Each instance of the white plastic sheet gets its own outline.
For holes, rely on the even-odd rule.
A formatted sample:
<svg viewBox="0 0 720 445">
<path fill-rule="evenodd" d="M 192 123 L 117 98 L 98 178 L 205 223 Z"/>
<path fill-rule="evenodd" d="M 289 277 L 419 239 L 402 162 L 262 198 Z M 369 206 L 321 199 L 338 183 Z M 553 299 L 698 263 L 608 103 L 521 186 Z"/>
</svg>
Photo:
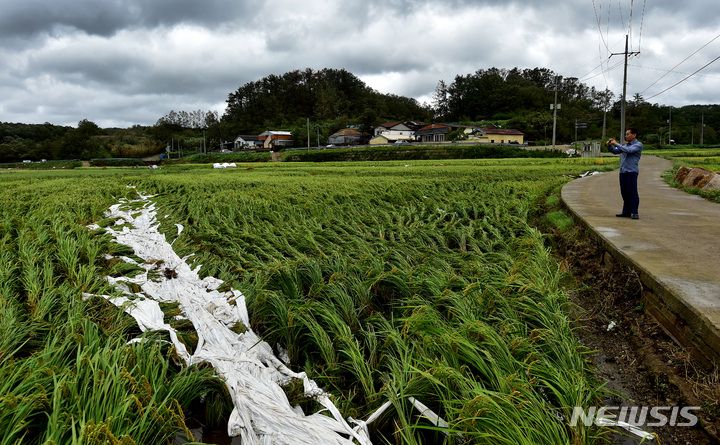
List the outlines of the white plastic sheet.
<svg viewBox="0 0 720 445">
<path fill-rule="evenodd" d="M 140 195 L 140 200 L 146 203 L 141 211 L 128 209 L 124 202 L 111 206 L 108 217 L 121 218 L 126 225 L 120 230 L 106 229 L 120 243 L 132 247 L 136 255 L 146 261 L 141 265 L 148 272 L 158 267 L 175 272 L 150 279 L 147 272 L 134 277 L 106 278 L 128 296 L 122 297 L 102 296 L 122 307 L 137 320 L 141 330 L 167 330 L 179 356 L 189 364 L 207 361 L 226 382 L 234 404 L 228 427 L 228 435 L 241 436 L 243 444 L 309 444 L 371 444 L 366 431 L 358 426 L 353 429 L 344 419 L 327 395 L 303 373 L 293 372 L 274 355 L 272 349 L 251 330 L 244 297 L 240 291 L 219 292 L 221 281 L 211 277 L 200 279 L 197 272 L 199 268 L 193 269 L 175 253 L 163 234 L 159 233 L 155 209 L 148 196 Z M 199 339 L 196 350 L 190 353 L 178 339 L 172 327 L 165 323 L 158 302 L 177 302 L 184 315 L 193 323 Z M 322 412 L 306 415 L 291 406 L 281 386 L 294 378 L 303 380 L 305 395 L 313 396 L 326 409 Z M 229 329 L 239 322 L 249 329 L 243 334 L 238 334 Z M 124 282 L 138 285 L 142 291 L 134 294 Z"/>
<path fill-rule="evenodd" d="M 607 419 L 602 417 L 598 417 L 594 423 L 598 426 L 615 427 L 619 427 L 623 428 L 632 434 L 644 440 L 653 441 L 656 437 L 656 435 L 643 430 L 635 426 L 623 421 Z"/>
</svg>

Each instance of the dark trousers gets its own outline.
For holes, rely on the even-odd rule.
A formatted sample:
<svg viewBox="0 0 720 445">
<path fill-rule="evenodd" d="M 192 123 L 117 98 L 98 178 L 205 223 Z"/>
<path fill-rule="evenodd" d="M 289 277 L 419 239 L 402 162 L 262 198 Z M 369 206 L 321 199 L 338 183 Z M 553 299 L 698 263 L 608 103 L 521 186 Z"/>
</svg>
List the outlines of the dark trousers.
<svg viewBox="0 0 720 445">
<path fill-rule="evenodd" d="M 638 172 L 626 172 L 619 174 L 621 194 L 623 201 L 623 207 L 622 214 L 638 214 L 639 198 L 637 187 Z"/>
</svg>

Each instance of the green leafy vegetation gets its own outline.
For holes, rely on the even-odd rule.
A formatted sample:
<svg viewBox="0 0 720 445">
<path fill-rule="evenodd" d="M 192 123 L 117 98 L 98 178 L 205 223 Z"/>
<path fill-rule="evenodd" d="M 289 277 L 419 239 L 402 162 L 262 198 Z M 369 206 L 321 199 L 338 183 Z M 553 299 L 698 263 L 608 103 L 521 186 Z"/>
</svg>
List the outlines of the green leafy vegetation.
<svg viewBox="0 0 720 445">
<path fill-rule="evenodd" d="M 266 162 L 271 161 L 271 153 L 212 153 L 210 154 L 200 154 L 186 157 L 174 162 L 179 164 L 194 163 L 225 163 L 260 162 Z"/>
<path fill-rule="evenodd" d="M 3 443 L 122 443 L 151 444 L 172 443 L 179 432 L 187 433 L 184 415 L 191 405 L 199 405 L 204 394 L 215 394 L 221 386 L 211 370 L 203 367 L 185 367 L 177 364 L 162 335 L 152 332 L 142 344 L 126 345 L 129 340 L 141 334 L 133 320 L 101 297 L 84 298 L 82 293 L 109 294 L 113 292 L 103 278 L 114 265 L 103 258 L 106 253 L 128 254 L 102 233 L 89 231 L 84 225 L 100 219 L 107 208 L 119 199 L 137 193 L 126 187 L 125 174 L 108 171 L 67 171 L 25 171 L 5 172 L 0 175 L 3 185 L 0 201 L 0 368 L 3 378 L 0 384 L 0 429 Z"/>
<path fill-rule="evenodd" d="M 101 159 L 91 159 L 91 166 L 98 167 L 106 167 L 129 166 L 133 166 L 137 167 L 145 165 L 141 159 L 133 158 L 105 158 Z"/>
<path fill-rule="evenodd" d="M 664 180 L 674 187 L 682 189 L 688 193 L 698 195 L 711 201 L 720 203 L 720 192 L 716 190 L 708 191 L 693 187 L 686 187 L 674 180 L 680 166 L 685 166 L 689 168 L 699 167 L 711 171 L 720 172 L 720 149 L 716 148 L 702 149 L 695 147 L 681 147 L 675 147 L 671 150 L 664 150 L 650 151 L 650 153 L 673 161 L 673 169 L 668 171 L 663 174 Z"/>
<path fill-rule="evenodd" d="M 560 284 L 563 274 L 544 247 L 541 235 L 527 224 L 528 211 L 534 201 L 566 181 L 562 175 L 617 165 L 595 164 L 596 160 L 525 160 L 444 161 L 442 166 L 423 160 L 410 167 L 393 162 L 309 165 L 272 164 L 259 167 L 251 174 L 196 174 L 192 184 L 172 175 L 159 178 L 165 191 L 157 203 L 168 216 L 168 236 L 174 237 L 173 223 L 194 227 L 173 241 L 179 255 L 191 254 L 203 273 L 231 282 L 248 297 L 253 326 L 270 343 L 286 346 L 293 367 L 300 368 L 333 393 L 342 412 L 363 419 L 389 399 L 395 408 L 378 422 L 372 434 L 391 443 L 394 436 L 402 436 L 405 443 L 421 443 L 436 430 L 413 413 L 408 397 L 422 401 L 451 422 L 451 429 L 481 441 L 525 440 L 530 423 L 540 425 L 529 442 L 563 443 L 572 439 L 591 443 L 597 433 L 572 429 L 556 417 L 569 415 L 568 408 L 589 403 L 598 393 L 582 349 L 573 336 L 566 313 L 569 303 Z"/>
<path fill-rule="evenodd" d="M 71 169 L 83 166 L 81 161 L 48 161 L 46 162 L 20 163 L 14 163 L 0 164 L 0 168 L 17 169 L 37 170 L 60 169 Z"/>
<path fill-rule="evenodd" d="M 369 427 L 376 443 L 454 443 L 459 435 L 478 443 L 596 443 L 602 431 L 567 425 L 574 406 L 594 404 L 603 392 L 570 325 L 568 297 L 563 287 L 564 272 L 551 256 L 541 234 L 528 223 L 530 210 L 569 179 L 565 175 L 616 168 L 616 159 L 544 159 L 446 160 L 439 166 L 433 161 L 331 163 L 320 164 L 254 163 L 254 170 L 169 167 L 157 171 L 124 169 L 2 173 L 0 224 L 2 305 L 0 363 L 5 380 L 0 399 L 4 405 L 0 426 L 8 443 L 132 441 L 136 443 L 170 443 L 177 432 L 185 431 L 184 414 L 203 399 L 207 422 L 217 424 L 227 410 L 227 397 L 207 368 L 176 365 L 173 352 L 151 341 L 125 346 L 139 332 L 127 316 L 101 298 L 83 298 L 83 293 L 112 294 L 103 278 L 118 266 L 103 255 L 131 255 L 100 231 L 92 232 L 83 226 L 97 220 L 107 227 L 120 222 L 103 219 L 104 210 L 121 198 L 135 194 L 127 183 L 154 195 L 163 230 L 180 256 L 189 255 L 204 277 L 212 274 L 246 294 L 253 327 L 267 342 L 287 348 L 291 368 L 304 371 L 330 392 L 344 416 L 365 419 L 388 399 L 393 406 Z M 422 401 L 450 424 L 443 432 L 412 409 L 411 400 Z M 313 406 L 290 386 L 287 392 L 305 407 Z M 187 344 L 194 342 L 189 326 L 182 326 Z M 179 308 L 164 305 L 168 321 Z M 175 223 L 186 227 L 179 236 Z"/>
<path fill-rule="evenodd" d="M 69 160 L 119 157 L 134 158 L 152 155 L 161 152 L 165 145 L 163 140 L 161 144 L 148 135 L 145 128 L 137 126 L 126 129 L 102 129 L 95 123 L 84 119 L 78 123 L 77 128 L 53 125 L 49 123 L 42 124 L 0 123 L 0 162 L 9 163 L 17 163 L 26 160 L 38 162 L 42 160 Z M 36 168 L 49 168 L 44 165 Z"/>
<path fill-rule="evenodd" d="M 522 148 L 507 146 L 475 145 L 445 145 L 443 146 L 409 146 L 401 148 L 384 146 L 355 148 L 305 151 L 301 150 L 286 151 L 282 156 L 283 161 L 317 162 L 358 161 L 424 160 L 463 159 L 535 158 L 564 158 L 568 155 L 562 151 L 544 150 L 526 150 Z"/>
</svg>

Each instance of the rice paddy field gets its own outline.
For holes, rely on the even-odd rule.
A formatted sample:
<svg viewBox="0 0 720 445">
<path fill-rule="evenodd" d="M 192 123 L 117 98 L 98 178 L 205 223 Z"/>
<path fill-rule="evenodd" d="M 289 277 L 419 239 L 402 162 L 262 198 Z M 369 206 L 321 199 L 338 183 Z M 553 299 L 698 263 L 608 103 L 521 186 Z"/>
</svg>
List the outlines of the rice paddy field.
<svg viewBox="0 0 720 445">
<path fill-rule="evenodd" d="M 717 172 L 720 172 L 720 149 L 716 148 L 687 148 L 679 147 L 679 148 L 668 150 L 651 150 L 647 153 L 666 158 L 673 162 L 673 170 L 666 172 L 663 176 L 668 183 L 679 188 L 683 188 L 681 184 L 674 181 L 675 174 L 680 166 L 685 166 L 691 168 L 698 167 Z M 695 188 L 684 188 L 686 192 L 698 195 L 708 200 L 720 203 L 720 193 L 717 191 L 706 191 Z"/>
<path fill-rule="evenodd" d="M 682 165 L 690 167 L 700 167 L 715 171 L 720 171 L 720 148 L 679 148 L 675 149 L 655 150 L 648 150 L 646 153 L 666 158 L 672 161 L 675 167 Z"/>
<path fill-rule="evenodd" d="M 0 444 L 173 444 L 179 435 L 193 441 L 188 425 L 196 421 L 209 428 L 223 427 L 233 406 L 223 380 L 205 363 L 184 365 L 164 332 L 141 332 L 133 318 L 100 296 L 117 293 L 105 277 L 133 276 L 140 268 L 122 258 L 132 258 L 135 252 L 118 243 L 103 229 L 120 224 L 105 215 L 120 199 L 136 199 L 138 191 L 152 195 L 162 233 L 202 277 L 215 277 L 245 295 L 252 329 L 269 344 L 287 353 L 288 368 L 304 372 L 327 393 L 345 418 L 366 419 L 384 404 L 390 406 L 367 427 L 373 443 L 583 444 L 602 443 L 603 429 L 569 424 L 574 406 L 592 406 L 605 395 L 573 330 L 565 272 L 555 260 L 531 219 L 572 175 L 617 168 L 617 159 L 575 159 L 466 160 L 319 164 L 292 163 L 240 164 L 237 169 L 214 170 L 208 165 L 167 166 L 157 170 L 122 168 L 0 172 Z M 189 351 L 199 344 L 192 325 L 180 317 L 177 305 L 160 305 Z M 312 413 L 322 407 L 291 383 L 285 389 L 291 402 Z M 413 408 L 416 399 L 445 421 L 438 423 Z M 146 341 L 128 343 L 141 334 Z"/>
</svg>

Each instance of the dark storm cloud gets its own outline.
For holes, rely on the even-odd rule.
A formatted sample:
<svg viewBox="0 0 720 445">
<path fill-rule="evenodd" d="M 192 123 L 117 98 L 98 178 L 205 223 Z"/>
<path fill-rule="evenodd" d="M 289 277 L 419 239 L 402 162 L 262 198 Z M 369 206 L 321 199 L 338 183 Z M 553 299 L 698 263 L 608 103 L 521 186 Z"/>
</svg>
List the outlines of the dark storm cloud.
<svg viewBox="0 0 720 445">
<path fill-rule="evenodd" d="M 142 71 L 148 68 L 148 62 L 138 55 L 116 52 L 112 53 L 106 52 L 95 52 L 85 51 L 77 53 L 69 50 L 56 50 L 48 54 L 32 55 L 29 59 L 26 75 L 30 76 L 34 73 L 43 73 L 54 77 L 61 82 L 106 85 L 110 84 L 121 85 L 128 81 L 129 77 L 138 71 Z"/>
<path fill-rule="evenodd" d="M 258 0 L 233 1 L 223 0 L 175 0 L 171 1 L 155 0 L 130 0 L 122 1 L 88 0 L 83 1 L 71 0 L 25 0 L 21 1 L 9 0 L 1 0 L 2 13 L 0 19 L 0 37 L 29 36 L 40 34 L 56 35 L 67 29 L 80 31 L 93 35 L 110 36 L 121 30 L 129 28 L 151 28 L 159 26 L 172 26 L 179 23 L 189 23 L 207 26 L 218 26 L 228 21 L 239 20 L 252 20 L 255 12 L 262 3 Z"/>
<path fill-rule="evenodd" d="M 566 77 L 576 77 L 599 89 L 609 88 L 618 95 L 623 71 L 612 54 L 622 51 L 626 32 L 630 35 L 630 49 L 642 51 L 630 68 L 628 94 L 646 90 L 645 96 L 656 94 L 685 76 L 674 72 L 649 88 L 665 72 L 720 33 L 716 18 L 720 9 L 717 0 L 699 0 L 681 5 L 673 0 L 568 0 L 561 2 L 545 0 L 314 0 L 305 3 L 297 0 L 0 0 L 0 120 L 74 125 L 84 117 L 103 125 L 151 124 L 171 110 L 215 110 L 222 114 L 227 95 L 248 82 L 298 69 L 345 68 L 379 91 L 430 101 L 439 79 L 451 84 L 455 77 L 488 68 L 547 68 Z M 681 105 L 690 101 L 720 103 L 714 84 L 720 76 L 720 61 L 697 76 L 653 100 Z M 678 72 L 690 73 L 715 58 L 720 51 L 720 39 L 685 63 Z"/>
</svg>

